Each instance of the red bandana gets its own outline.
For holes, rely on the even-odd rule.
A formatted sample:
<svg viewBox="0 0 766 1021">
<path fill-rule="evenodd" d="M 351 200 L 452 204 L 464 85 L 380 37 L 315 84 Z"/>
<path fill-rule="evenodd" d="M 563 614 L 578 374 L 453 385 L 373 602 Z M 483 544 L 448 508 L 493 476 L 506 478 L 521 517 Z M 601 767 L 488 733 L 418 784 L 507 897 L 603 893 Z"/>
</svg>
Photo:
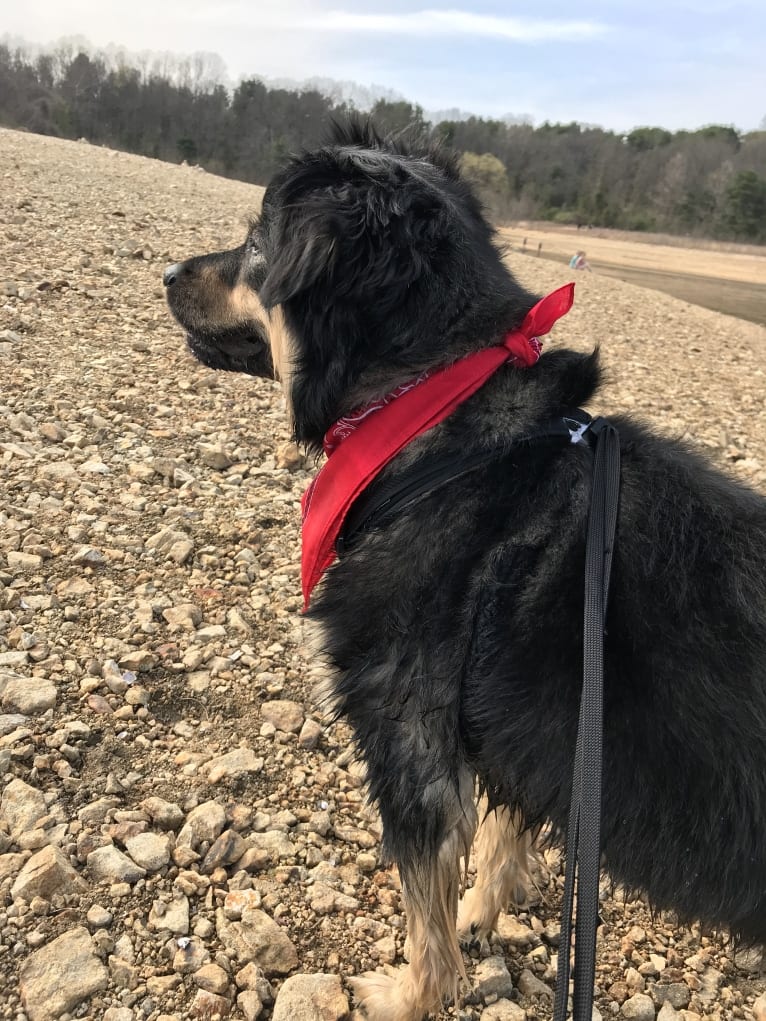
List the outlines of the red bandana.
<svg viewBox="0 0 766 1021">
<path fill-rule="evenodd" d="M 329 458 L 303 495 L 302 552 L 302 584 L 305 611 L 308 607 L 311 592 L 325 571 L 335 560 L 335 543 L 351 505 L 377 475 L 410 441 L 441 422 L 457 407 L 479 389 L 500 366 L 507 362 L 521 368 L 533 366 L 540 356 L 541 344 L 539 337 L 548 333 L 557 320 L 569 311 L 573 303 L 574 284 L 570 283 L 556 290 L 537 303 L 527 314 L 519 328 L 507 334 L 502 344 L 479 350 L 446 367 L 425 373 L 335 423 L 325 436 L 324 447 Z"/>
</svg>

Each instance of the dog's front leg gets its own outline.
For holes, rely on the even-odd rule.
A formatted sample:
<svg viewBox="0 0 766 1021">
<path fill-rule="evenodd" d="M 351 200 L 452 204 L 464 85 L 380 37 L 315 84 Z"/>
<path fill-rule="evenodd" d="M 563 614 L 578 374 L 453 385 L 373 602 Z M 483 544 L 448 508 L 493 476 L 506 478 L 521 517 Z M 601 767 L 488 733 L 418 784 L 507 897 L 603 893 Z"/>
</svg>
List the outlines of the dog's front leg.
<svg viewBox="0 0 766 1021">
<path fill-rule="evenodd" d="M 476 826 L 476 813 L 473 798 L 473 778 L 466 769 L 453 784 L 443 779 L 432 784 L 442 789 L 423 792 L 425 803 L 442 816 L 440 823 L 441 837 L 433 853 L 420 850 L 397 861 L 402 881 L 403 897 L 408 926 L 409 964 L 394 975 L 372 973 L 351 981 L 368 1021 L 420 1021 L 427 1014 L 439 1011 L 448 997 L 457 1000 L 460 980 L 467 981 L 462 956 L 456 936 L 455 926 L 462 874 L 461 861 L 467 860 Z M 402 820 L 405 830 L 413 827 L 413 819 Z M 385 823 L 388 806 L 381 805 L 381 814 Z M 435 823 L 431 817 L 429 828 Z"/>
<path fill-rule="evenodd" d="M 532 840 L 528 831 L 523 831 L 521 817 L 503 805 L 488 812 L 486 800 L 482 799 L 479 813 L 482 820 L 478 832 L 474 850 L 476 863 L 476 882 L 466 893 L 459 907 L 457 928 L 459 940 L 467 945 L 483 938 L 496 927 L 499 914 L 511 903 L 520 904 L 526 899 L 529 876 L 528 862 Z"/>
</svg>

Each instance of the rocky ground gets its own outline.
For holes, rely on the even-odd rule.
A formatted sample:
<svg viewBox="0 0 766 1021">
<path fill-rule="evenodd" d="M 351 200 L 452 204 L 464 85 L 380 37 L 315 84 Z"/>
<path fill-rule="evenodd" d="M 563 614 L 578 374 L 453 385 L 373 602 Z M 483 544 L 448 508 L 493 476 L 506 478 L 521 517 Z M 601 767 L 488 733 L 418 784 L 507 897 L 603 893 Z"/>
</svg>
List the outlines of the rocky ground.
<svg viewBox="0 0 766 1021">
<path fill-rule="evenodd" d="M 311 692 L 322 671 L 314 666 L 299 612 L 298 507 L 309 469 L 289 446 L 281 398 L 275 384 L 207 371 L 193 363 L 164 307 L 160 276 L 165 263 L 240 241 L 246 216 L 258 206 L 260 189 L 88 145 L 0 132 L 0 1018 L 35 1021 L 72 1018 L 141 1021 L 218 1017 L 339 1021 L 351 1008 L 345 977 L 402 961 L 405 933 L 396 878 L 378 862 L 378 833 L 343 726 L 324 722 Z M 578 347 L 600 342 L 611 380 L 601 409 L 629 408 L 669 432 L 685 435 L 740 477 L 766 488 L 766 330 L 615 281 L 588 275 L 578 282 L 577 305 L 557 334 Z M 766 1017 L 760 953 L 740 951 L 605 892 L 596 996 L 599 1015 L 659 1021 Z M 468 968 L 473 985 L 459 1016 L 467 1021 L 533 1021 L 550 1016 L 561 878 L 557 854 L 541 861 L 532 906 L 503 922 Z M 557 265 L 518 256 L 516 269 L 540 292 L 567 279 Z"/>
</svg>

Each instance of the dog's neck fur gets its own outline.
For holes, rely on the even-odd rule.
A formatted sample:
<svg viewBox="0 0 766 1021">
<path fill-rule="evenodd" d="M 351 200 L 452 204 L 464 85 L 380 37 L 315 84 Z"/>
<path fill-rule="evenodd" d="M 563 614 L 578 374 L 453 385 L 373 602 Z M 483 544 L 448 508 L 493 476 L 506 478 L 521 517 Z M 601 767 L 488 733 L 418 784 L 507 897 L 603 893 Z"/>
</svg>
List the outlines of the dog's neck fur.
<svg viewBox="0 0 766 1021">
<path fill-rule="evenodd" d="M 482 450 L 509 447 L 518 437 L 534 430 L 535 425 L 557 415 L 588 404 L 600 386 L 601 374 L 598 349 L 589 354 L 566 349 L 557 349 L 548 353 L 544 351 L 537 365 L 525 369 L 503 366 L 471 397 L 441 424 L 415 440 L 397 456 L 391 467 L 394 472 L 408 467 L 426 453 L 437 454 L 451 450 Z"/>
<path fill-rule="evenodd" d="M 328 428 L 339 418 L 427 371 L 442 367 L 480 349 L 501 343 L 505 334 L 518 327 L 536 298 L 521 288 L 498 260 L 498 279 L 485 281 L 485 294 L 475 284 L 467 289 L 472 297 L 447 293 L 444 287 L 415 288 L 402 307 L 381 317 L 374 307 L 361 311 L 359 307 L 337 302 L 323 309 L 321 317 L 312 310 L 310 296 L 301 296 L 285 304 L 285 313 L 292 333 L 300 338 L 295 348 L 303 353 L 292 380 L 292 405 L 296 410 L 295 439 L 313 449 L 318 449 Z"/>
</svg>

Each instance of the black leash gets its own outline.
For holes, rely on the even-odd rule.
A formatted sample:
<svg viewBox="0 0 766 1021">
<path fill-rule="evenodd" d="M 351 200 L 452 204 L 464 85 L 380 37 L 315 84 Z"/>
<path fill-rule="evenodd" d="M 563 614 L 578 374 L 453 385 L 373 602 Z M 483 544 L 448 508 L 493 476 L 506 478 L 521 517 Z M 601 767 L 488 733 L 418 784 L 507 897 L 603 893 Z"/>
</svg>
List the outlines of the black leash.
<svg viewBox="0 0 766 1021">
<path fill-rule="evenodd" d="M 603 648 L 605 620 L 617 518 L 620 478 L 620 452 L 618 431 L 604 418 L 593 419 L 578 409 L 541 425 L 533 433 L 518 438 L 510 448 L 558 438 L 573 443 L 584 441 L 595 447 L 585 561 L 583 679 L 566 844 L 566 868 L 553 1021 L 565 1021 L 567 1014 L 575 882 L 577 889 L 577 909 L 575 925 L 575 964 L 572 1021 L 592 1021 L 596 939 L 599 916 L 600 842 L 603 717 Z M 387 483 L 372 483 L 353 505 L 335 545 L 339 559 L 346 555 L 356 538 L 436 489 L 512 452 L 492 450 L 459 458 L 443 456 L 417 464 Z"/>
<path fill-rule="evenodd" d="M 569 994 L 571 941 L 575 880 L 577 885 L 577 910 L 575 926 L 575 965 L 572 1021 L 592 1021 L 593 992 L 595 973 L 596 934 L 599 920 L 600 837 L 603 724 L 603 648 L 607 601 L 616 527 L 620 477 L 620 450 L 617 430 L 604 419 L 596 419 L 590 427 L 596 443 L 585 560 L 583 686 L 579 718 L 566 846 L 566 868 L 553 1021 L 565 1021 Z"/>
</svg>

